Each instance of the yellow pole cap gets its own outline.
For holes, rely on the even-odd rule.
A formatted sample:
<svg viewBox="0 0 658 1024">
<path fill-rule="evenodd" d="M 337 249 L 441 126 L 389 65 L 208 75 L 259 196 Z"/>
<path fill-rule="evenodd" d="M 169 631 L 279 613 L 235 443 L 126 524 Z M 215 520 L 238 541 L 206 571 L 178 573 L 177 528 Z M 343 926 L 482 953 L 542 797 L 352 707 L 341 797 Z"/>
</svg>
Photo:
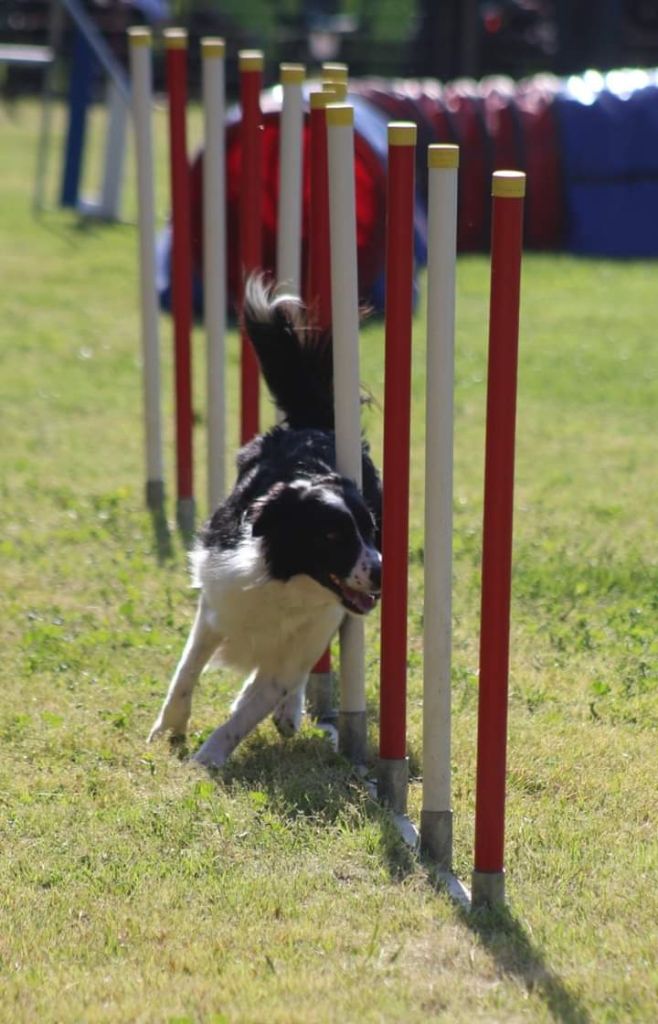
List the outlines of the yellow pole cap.
<svg viewBox="0 0 658 1024">
<path fill-rule="evenodd" d="M 525 196 L 526 180 L 526 176 L 524 172 L 512 170 L 502 170 L 494 172 L 492 179 L 492 197 L 515 198 L 522 198 Z"/>
<path fill-rule="evenodd" d="M 151 30 L 145 27 L 137 26 L 128 29 L 129 42 L 132 47 L 151 47 L 152 35 Z"/>
<path fill-rule="evenodd" d="M 432 144 L 428 146 L 428 169 L 443 168 L 445 169 L 458 168 L 459 164 L 459 146 L 454 144 Z"/>
<path fill-rule="evenodd" d="M 264 66 L 264 59 L 263 52 L 259 50 L 241 50 L 238 55 L 239 70 L 244 72 L 251 71 L 262 71 Z"/>
<path fill-rule="evenodd" d="M 345 63 L 325 62 L 322 65 L 322 76 L 325 81 L 330 82 L 342 82 L 347 83 L 348 79 L 348 67 Z"/>
<path fill-rule="evenodd" d="M 343 82 L 324 80 L 322 84 L 322 91 L 333 96 L 333 102 L 338 103 L 342 103 L 347 99 L 348 87 L 347 82 Z"/>
<path fill-rule="evenodd" d="M 324 109 L 331 104 L 336 102 L 333 92 L 327 91 L 314 91 L 310 93 L 310 106 L 311 110 Z"/>
<path fill-rule="evenodd" d="M 351 105 L 343 104 L 329 104 L 327 107 L 327 124 L 330 126 L 353 126 L 354 120 L 354 110 Z"/>
<path fill-rule="evenodd" d="M 220 37 L 204 37 L 201 41 L 201 49 L 203 57 L 225 57 L 225 40 Z"/>
<path fill-rule="evenodd" d="M 417 125 L 412 122 L 390 122 L 388 125 L 388 142 L 389 146 L 415 146 L 417 138 Z"/>
<path fill-rule="evenodd" d="M 306 68 L 304 64 L 296 63 L 282 63 L 279 65 L 280 73 L 280 82 L 284 85 L 298 85 L 304 83 L 306 72 Z"/>
<path fill-rule="evenodd" d="M 166 49 L 185 49 L 187 46 L 187 32 L 185 29 L 177 28 L 169 28 L 164 30 L 164 39 Z"/>
</svg>

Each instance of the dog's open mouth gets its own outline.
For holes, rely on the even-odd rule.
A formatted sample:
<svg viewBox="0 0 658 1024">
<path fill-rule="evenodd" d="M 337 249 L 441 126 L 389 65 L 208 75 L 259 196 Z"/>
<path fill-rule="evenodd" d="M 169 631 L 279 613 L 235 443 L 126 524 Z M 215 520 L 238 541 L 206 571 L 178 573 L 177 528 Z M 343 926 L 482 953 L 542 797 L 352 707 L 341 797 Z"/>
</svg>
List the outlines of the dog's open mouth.
<svg viewBox="0 0 658 1024">
<path fill-rule="evenodd" d="M 344 581 L 339 579 L 335 574 L 330 574 L 330 580 L 344 607 L 351 612 L 358 615 L 365 615 L 372 611 L 375 606 L 380 595 L 379 591 L 362 591 L 351 587 Z"/>
</svg>

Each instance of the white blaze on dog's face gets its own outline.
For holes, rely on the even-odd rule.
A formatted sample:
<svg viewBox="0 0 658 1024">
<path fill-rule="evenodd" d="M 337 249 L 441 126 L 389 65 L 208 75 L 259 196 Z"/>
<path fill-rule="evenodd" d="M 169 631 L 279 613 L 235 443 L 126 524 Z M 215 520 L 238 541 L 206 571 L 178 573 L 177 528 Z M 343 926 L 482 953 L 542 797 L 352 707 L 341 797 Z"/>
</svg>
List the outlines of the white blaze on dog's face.
<svg viewBox="0 0 658 1024">
<path fill-rule="evenodd" d="M 303 479 L 289 484 L 277 484 L 257 503 L 252 519 L 252 536 L 262 538 L 263 554 L 271 577 L 284 581 L 298 575 L 307 575 L 331 591 L 348 611 L 356 615 L 365 615 L 374 608 L 381 590 L 381 556 L 374 543 L 374 520 L 353 482 L 343 479 L 338 482 L 312 484 Z"/>
</svg>

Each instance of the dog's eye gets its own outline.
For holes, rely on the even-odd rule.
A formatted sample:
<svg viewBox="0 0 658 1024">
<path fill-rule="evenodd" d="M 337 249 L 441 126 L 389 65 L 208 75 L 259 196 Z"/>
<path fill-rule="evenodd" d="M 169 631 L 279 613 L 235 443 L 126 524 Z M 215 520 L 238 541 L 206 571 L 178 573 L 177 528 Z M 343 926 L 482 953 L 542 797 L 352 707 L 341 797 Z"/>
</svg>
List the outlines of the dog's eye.
<svg viewBox="0 0 658 1024">
<path fill-rule="evenodd" d="M 340 533 L 336 530 L 330 530 L 325 532 L 324 537 L 327 542 L 332 543 L 336 543 L 340 538 Z"/>
</svg>

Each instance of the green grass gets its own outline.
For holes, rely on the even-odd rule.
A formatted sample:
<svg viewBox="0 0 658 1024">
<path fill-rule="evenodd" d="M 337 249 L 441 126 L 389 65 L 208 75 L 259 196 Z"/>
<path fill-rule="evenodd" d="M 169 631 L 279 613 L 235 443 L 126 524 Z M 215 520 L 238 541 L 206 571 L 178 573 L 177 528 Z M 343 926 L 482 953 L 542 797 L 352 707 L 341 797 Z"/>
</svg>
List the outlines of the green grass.
<svg viewBox="0 0 658 1024">
<path fill-rule="evenodd" d="M 238 751 L 216 784 L 191 771 L 164 747 L 144 743 L 186 634 L 195 602 L 186 580 L 184 550 L 173 528 L 165 544 L 144 510 L 135 228 L 86 225 L 57 210 L 32 218 L 29 192 L 35 149 L 35 108 L 0 108 L 0 254 L 1 524 L 3 652 L 0 773 L 0 1015 L 3 1020 L 57 1022 L 197 1022 L 654 1021 L 657 1003 L 656 942 L 657 609 L 655 266 L 527 255 L 524 266 L 518 436 L 507 837 L 508 912 L 467 918 L 434 886 L 429 868 L 410 854 L 344 764 L 311 728 L 284 744 L 266 724 Z M 455 496 L 454 783 L 456 870 L 467 881 L 471 868 L 488 268 L 485 259 L 473 257 L 459 262 Z M 422 641 L 423 335 L 418 319 L 414 383 L 409 702 L 412 812 L 417 817 L 420 799 Z M 192 741 L 223 718 L 237 679 L 207 675 L 194 708 Z M 382 399 L 382 326 L 372 323 L 362 334 L 362 379 Z M 377 621 L 368 625 L 368 694 L 376 736 Z M 171 422 L 170 324 L 163 319 L 165 420 Z M 380 412 L 367 412 L 367 430 L 380 456 Z M 198 396 L 203 394 L 203 338 L 194 339 Z M 198 460 L 203 463 L 203 407 L 199 401 Z M 234 386 L 229 449 L 235 446 Z M 171 437 L 167 438 L 167 473 L 172 480 Z M 167 211 L 162 173 L 159 210 Z"/>
</svg>

